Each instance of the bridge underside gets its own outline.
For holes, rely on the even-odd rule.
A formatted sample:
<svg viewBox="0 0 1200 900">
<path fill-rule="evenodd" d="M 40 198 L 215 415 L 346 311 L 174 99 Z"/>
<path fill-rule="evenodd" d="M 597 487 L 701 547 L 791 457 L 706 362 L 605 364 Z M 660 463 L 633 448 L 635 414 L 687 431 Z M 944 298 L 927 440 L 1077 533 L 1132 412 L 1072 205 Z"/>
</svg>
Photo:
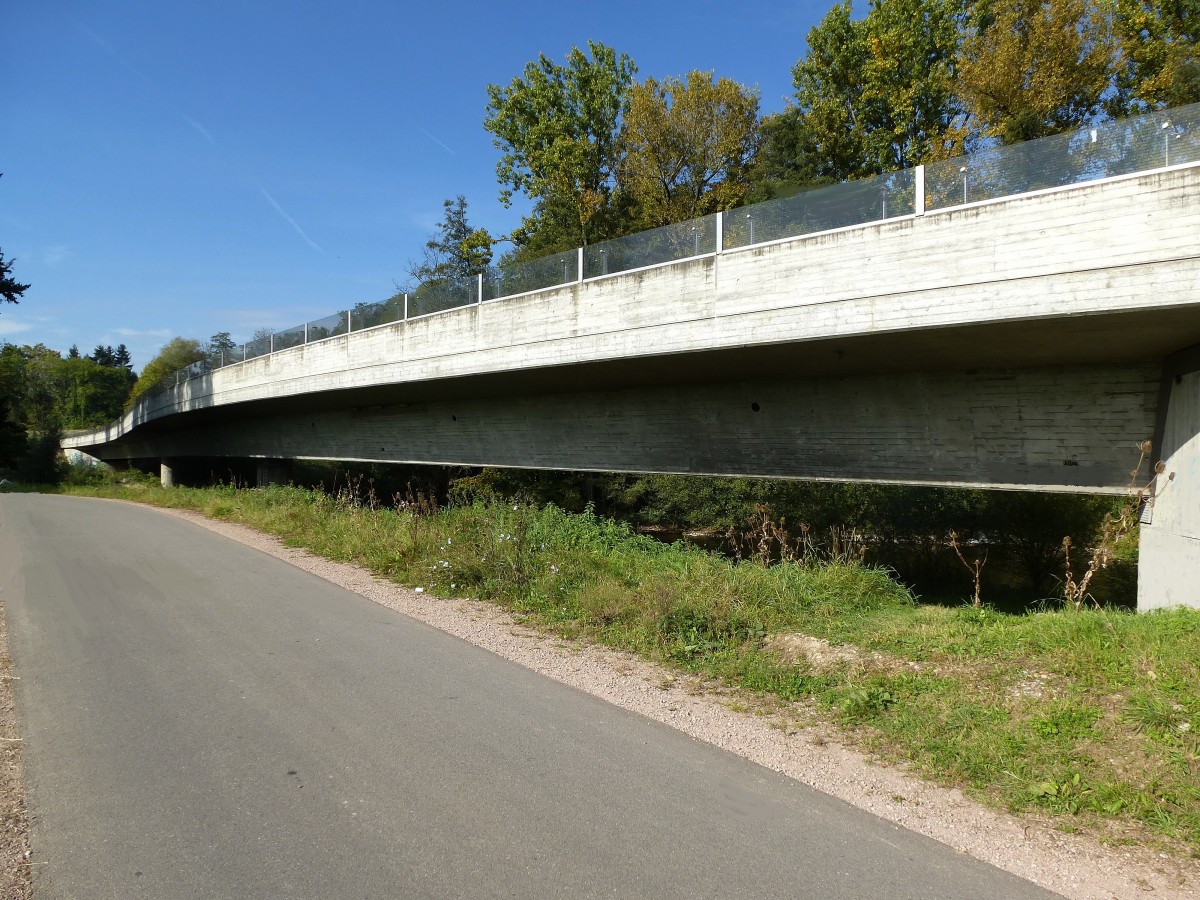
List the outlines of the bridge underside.
<svg viewBox="0 0 1200 900">
<path fill-rule="evenodd" d="M 555 469 L 732 475 L 1103 492 L 1123 492 L 1141 441 L 1153 436 L 1162 365 L 1133 363 L 1123 365 L 1001 368 L 844 376 L 830 375 L 648 385 L 555 393 L 554 373 L 544 373 L 540 392 L 472 397 L 469 383 L 443 387 L 439 396 L 404 397 L 402 387 L 361 393 L 360 397 L 292 398 L 226 407 L 211 417 L 203 410 L 150 422 L 112 443 L 88 451 L 108 461 L 153 457 L 248 457 L 330 459 Z"/>
</svg>

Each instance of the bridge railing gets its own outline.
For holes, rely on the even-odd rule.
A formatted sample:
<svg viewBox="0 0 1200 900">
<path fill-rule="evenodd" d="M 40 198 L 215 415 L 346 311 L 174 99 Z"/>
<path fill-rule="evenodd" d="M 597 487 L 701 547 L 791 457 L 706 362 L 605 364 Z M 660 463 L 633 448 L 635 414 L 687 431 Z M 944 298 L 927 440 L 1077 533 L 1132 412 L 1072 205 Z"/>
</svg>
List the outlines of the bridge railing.
<svg viewBox="0 0 1200 900">
<path fill-rule="evenodd" d="M 913 215 L 915 211 L 917 169 L 910 169 L 855 181 L 821 187 L 729 211 L 723 212 L 723 251 L 881 220 Z"/>
<path fill-rule="evenodd" d="M 924 165 L 926 209 L 933 210 L 1156 169 L 1200 160 L 1200 103 L 1143 116 L 1113 121 L 1084 129 L 1014 145 L 988 147 L 966 156 Z"/>
<path fill-rule="evenodd" d="M 504 262 L 475 277 L 440 279 L 419 285 L 415 290 L 266 335 L 170 375 L 152 391 L 169 389 L 192 377 L 289 348 L 366 329 L 490 301 L 756 245 L 1036 191 L 1200 161 L 1200 104 L 1192 104 L 1009 146 L 987 146 L 969 155 L 864 179 L 826 186 L 524 262 Z"/>
</svg>

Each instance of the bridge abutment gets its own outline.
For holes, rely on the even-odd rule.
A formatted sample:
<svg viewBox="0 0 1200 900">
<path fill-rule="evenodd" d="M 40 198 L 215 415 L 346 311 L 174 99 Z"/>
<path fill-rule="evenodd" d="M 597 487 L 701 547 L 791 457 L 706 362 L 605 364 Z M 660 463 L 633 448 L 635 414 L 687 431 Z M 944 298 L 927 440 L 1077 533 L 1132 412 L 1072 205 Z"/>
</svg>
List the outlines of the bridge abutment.
<svg viewBox="0 0 1200 900">
<path fill-rule="evenodd" d="M 1157 456 L 1164 464 L 1163 471 L 1156 476 L 1153 499 L 1141 527 L 1139 556 L 1138 607 L 1140 611 L 1173 606 L 1200 607 L 1200 345 L 1173 356 L 1166 361 L 1156 444 Z"/>
</svg>

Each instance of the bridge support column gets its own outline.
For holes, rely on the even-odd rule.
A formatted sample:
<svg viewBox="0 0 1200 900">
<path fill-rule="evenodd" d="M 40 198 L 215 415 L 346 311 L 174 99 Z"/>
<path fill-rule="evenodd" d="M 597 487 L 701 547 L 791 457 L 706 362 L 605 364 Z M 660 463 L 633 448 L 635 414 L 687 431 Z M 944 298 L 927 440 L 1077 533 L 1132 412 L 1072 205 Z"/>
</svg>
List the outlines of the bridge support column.
<svg viewBox="0 0 1200 900">
<path fill-rule="evenodd" d="M 160 459 L 160 478 L 161 486 L 165 488 L 173 488 L 175 485 L 174 461 L 166 457 Z"/>
<path fill-rule="evenodd" d="M 1171 606 L 1200 607 L 1200 345 L 1169 358 L 1164 365 L 1164 385 L 1161 393 L 1154 457 L 1163 461 L 1165 468 L 1156 478 L 1154 497 L 1141 526 L 1138 583 L 1138 611 Z"/>
<path fill-rule="evenodd" d="M 272 485 L 285 485 L 290 482 L 292 469 L 291 460 L 281 459 L 258 459 L 256 469 L 256 486 L 265 487 Z"/>
</svg>

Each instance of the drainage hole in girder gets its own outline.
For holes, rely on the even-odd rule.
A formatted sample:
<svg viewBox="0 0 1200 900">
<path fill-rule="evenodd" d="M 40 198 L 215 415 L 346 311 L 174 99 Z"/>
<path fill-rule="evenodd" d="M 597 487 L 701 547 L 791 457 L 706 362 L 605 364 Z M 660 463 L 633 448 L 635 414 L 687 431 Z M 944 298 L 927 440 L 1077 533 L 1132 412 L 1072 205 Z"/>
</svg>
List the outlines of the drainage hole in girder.
<svg viewBox="0 0 1200 900">
<path fill-rule="evenodd" d="M 753 412 L 759 412 L 761 408 L 759 403 L 755 402 L 751 402 L 751 408 Z"/>
<path fill-rule="evenodd" d="M 452 421 L 457 421 L 457 416 L 452 414 L 451 419 L 452 417 Z"/>
</svg>

